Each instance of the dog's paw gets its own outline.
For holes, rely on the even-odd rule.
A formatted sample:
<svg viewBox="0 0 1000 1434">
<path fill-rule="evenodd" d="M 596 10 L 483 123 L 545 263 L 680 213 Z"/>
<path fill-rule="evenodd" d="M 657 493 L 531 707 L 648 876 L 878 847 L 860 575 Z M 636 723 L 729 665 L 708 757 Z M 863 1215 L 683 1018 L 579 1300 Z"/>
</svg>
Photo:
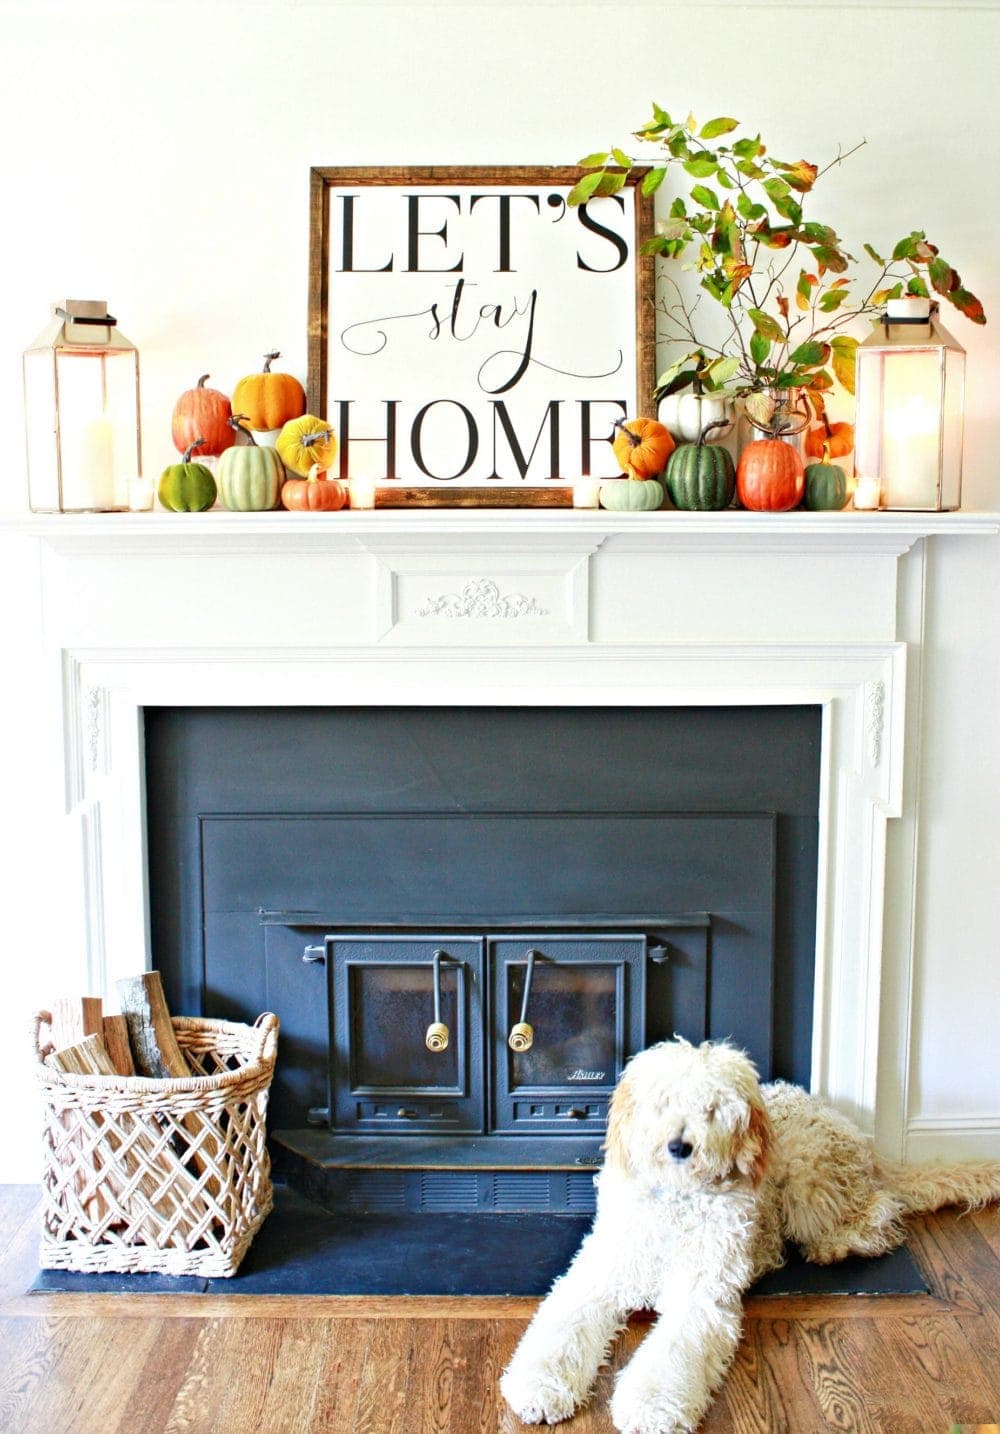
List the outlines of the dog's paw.
<svg viewBox="0 0 1000 1434">
<path fill-rule="evenodd" d="M 692 1434 L 697 1427 L 697 1419 L 693 1422 L 685 1416 L 685 1412 L 658 1391 L 633 1389 L 619 1385 L 612 1398 L 610 1410 L 615 1429 L 621 1434 Z"/>
<path fill-rule="evenodd" d="M 500 1380 L 500 1389 L 507 1402 L 524 1424 L 555 1424 L 572 1417 L 578 1402 L 567 1384 L 550 1370 L 540 1367 L 533 1371 L 507 1370 Z"/>
</svg>

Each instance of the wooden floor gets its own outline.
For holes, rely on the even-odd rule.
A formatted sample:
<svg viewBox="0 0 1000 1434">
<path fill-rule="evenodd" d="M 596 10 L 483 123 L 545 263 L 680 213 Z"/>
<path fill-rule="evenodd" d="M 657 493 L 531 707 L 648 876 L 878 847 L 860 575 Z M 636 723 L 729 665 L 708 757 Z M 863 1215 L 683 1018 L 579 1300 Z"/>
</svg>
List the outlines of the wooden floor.
<svg viewBox="0 0 1000 1434">
<path fill-rule="evenodd" d="M 162 1431 L 370 1434 L 511 1434 L 523 1428 L 498 1399 L 497 1379 L 535 1304 L 531 1300 L 480 1299 L 206 1296 L 24 1295 L 35 1269 L 36 1191 L 30 1187 L 0 1187 L 0 1430 L 66 1434 L 158 1434 Z M 930 1434 L 1000 1421 L 1000 1208 L 961 1217 L 950 1211 L 915 1223 L 910 1247 L 932 1286 L 932 1296 L 891 1298 L 779 1298 L 750 1300 L 739 1357 L 703 1428 L 721 1434 L 809 1434 L 825 1430 Z M 611 1434 L 606 1404 L 614 1370 L 606 1372 L 588 1409 L 561 1427 L 568 1434 Z M 649 1326 L 635 1321 L 616 1350 L 617 1369 Z"/>
</svg>

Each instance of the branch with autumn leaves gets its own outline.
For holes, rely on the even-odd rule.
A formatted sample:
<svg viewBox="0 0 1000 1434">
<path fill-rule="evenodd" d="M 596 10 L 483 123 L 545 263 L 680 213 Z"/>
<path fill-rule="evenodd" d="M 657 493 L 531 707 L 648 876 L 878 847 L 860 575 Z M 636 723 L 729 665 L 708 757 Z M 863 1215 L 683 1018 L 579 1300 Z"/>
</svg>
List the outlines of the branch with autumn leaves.
<svg viewBox="0 0 1000 1434">
<path fill-rule="evenodd" d="M 722 306 L 729 328 L 721 344 L 713 346 L 699 332 L 698 298 L 689 304 L 676 282 L 659 302 L 663 339 L 691 347 L 658 378 L 657 399 L 687 387 L 709 392 L 721 390 L 745 396 L 752 416 L 767 421 L 782 390 L 803 390 L 817 419 L 829 429 L 824 397 L 836 384 L 853 395 L 856 338 L 845 331 L 860 317 L 878 314 L 889 299 L 939 296 L 976 324 L 986 323 L 982 305 L 922 231 L 915 230 L 895 244 L 888 259 L 867 242 L 862 246 L 875 271 L 866 283 L 848 273 L 859 264 L 831 226 L 805 217 L 803 204 L 821 175 L 856 151 L 837 155 L 824 170 L 805 160 L 787 162 L 771 157 L 759 134 L 727 142 L 741 122 L 724 116 L 699 126 L 691 115 L 679 123 L 655 103 L 651 120 L 636 132 L 634 138 L 657 147 L 660 156 L 649 166 L 616 147 L 579 161 L 586 173 L 568 195 L 571 206 L 618 193 L 637 169 L 643 195 L 656 193 L 672 169 L 692 180 L 686 196 L 677 193 L 644 250 L 698 272 L 700 291 Z"/>
</svg>

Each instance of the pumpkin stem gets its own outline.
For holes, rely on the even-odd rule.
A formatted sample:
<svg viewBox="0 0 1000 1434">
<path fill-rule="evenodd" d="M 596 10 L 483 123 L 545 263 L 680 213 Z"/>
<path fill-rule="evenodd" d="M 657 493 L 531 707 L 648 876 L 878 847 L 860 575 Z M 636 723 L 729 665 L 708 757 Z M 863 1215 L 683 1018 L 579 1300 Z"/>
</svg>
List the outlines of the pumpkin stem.
<svg viewBox="0 0 1000 1434">
<path fill-rule="evenodd" d="M 182 457 L 182 462 L 186 464 L 190 461 L 191 455 L 193 451 L 196 447 L 205 445 L 206 441 L 202 436 L 192 441 L 185 450 Z"/>
<path fill-rule="evenodd" d="M 310 483 L 323 480 L 323 471 L 318 463 L 313 463 L 310 468 L 306 480 Z"/>
<path fill-rule="evenodd" d="M 334 429 L 324 429 L 310 432 L 307 437 L 303 440 L 303 447 L 308 448 L 312 448 L 317 443 L 321 441 L 329 441 L 334 435 Z"/>
<path fill-rule="evenodd" d="M 704 445 L 708 434 L 720 428 L 728 427 L 729 422 L 728 418 L 714 421 L 703 428 L 700 433 L 697 442 L 697 446 L 700 447 Z"/>
<path fill-rule="evenodd" d="M 249 424 L 249 417 L 244 414 L 233 414 L 226 420 L 228 425 L 235 430 L 237 434 L 243 435 L 247 441 L 247 446 L 258 446 L 249 427 L 244 427 L 244 424 Z"/>
<path fill-rule="evenodd" d="M 269 373 L 271 370 L 270 366 L 273 361 L 280 357 L 280 351 L 273 351 L 264 355 L 264 362 L 263 373 Z"/>
<path fill-rule="evenodd" d="M 196 386 L 199 389 L 203 388 L 207 381 L 210 375 L 207 373 L 199 377 Z"/>
<path fill-rule="evenodd" d="M 632 447 L 640 446 L 643 440 L 627 427 L 627 420 L 622 419 L 618 419 L 613 421 L 613 430 L 620 428 L 623 433 L 627 435 L 631 443 Z"/>
</svg>

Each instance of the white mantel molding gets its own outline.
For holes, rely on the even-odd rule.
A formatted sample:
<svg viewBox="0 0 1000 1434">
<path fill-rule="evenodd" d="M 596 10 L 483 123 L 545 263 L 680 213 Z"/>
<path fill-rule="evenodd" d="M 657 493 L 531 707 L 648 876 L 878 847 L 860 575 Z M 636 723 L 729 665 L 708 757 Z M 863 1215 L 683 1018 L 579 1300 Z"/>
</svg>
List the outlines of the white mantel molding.
<svg viewBox="0 0 1000 1434">
<path fill-rule="evenodd" d="M 964 511 L 952 513 L 871 512 L 814 513 L 799 510 L 781 515 L 733 510 L 720 513 L 612 513 L 601 510 L 454 509 L 410 511 L 389 509 L 328 514 L 279 512 L 240 514 L 216 510 L 201 514 L 145 513 L 23 515 L 0 517 L 0 532 L 37 537 L 58 552 L 112 554 L 127 549 L 177 555 L 217 548 L 244 553 L 347 548 L 376 551 L 385 546 L 397 551 L 453 548 L 457 539 L 474 539 L 477 548 L 503 548 L 528 539 L 534 550 L 594 550 L 608 542 L 642 551 L 733 552 L 866 552 L 902 555 L 923 537 L 1000 534 L 1000 513 Z"/>
<path fill-rule="evenodd" d="M 62 828 L 75 870 L 66 874 L 66 902 L 88 988 L 105 991 L 149 954 L 144 835 L 143 712 L 150 705 L 521 705 L 638 706 L 815 704 L 823 710 L 812 1086 L 881 1135 L 882 1145 L 898 1154 L 906 1135 L 912 931 L 903 919 L 884 925 L 887 823 L 899 817 L 908 854 L 893 863 L 893 912 L 911 912 L 915 878 L 914 763 L 903 742 L 919 735 L 919 679 L 925 538 L 1000 534 L 999 514 L 615 514 L 569 510 L 377 511 L 337 514 L 57 515 L 0 521 L 0 529 L 38 540 L 52 711 L 61 715 Z"/>
</svg>

